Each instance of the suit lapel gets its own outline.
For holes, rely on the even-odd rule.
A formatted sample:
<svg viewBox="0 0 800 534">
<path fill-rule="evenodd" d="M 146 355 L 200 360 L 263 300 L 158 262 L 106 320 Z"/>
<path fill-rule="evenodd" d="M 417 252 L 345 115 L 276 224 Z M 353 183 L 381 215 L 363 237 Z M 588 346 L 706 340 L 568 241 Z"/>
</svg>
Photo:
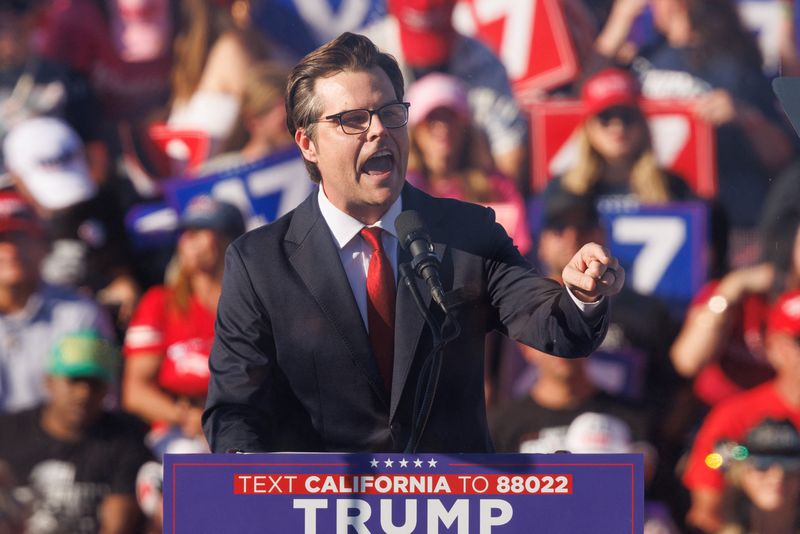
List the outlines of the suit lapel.
<svg viewBox="0 0 800 534">
<path fill-rule="evenodd" d="M 385 404 L 389 405 L 389 399 L 371 349 L 369 339 L 347 278 L 339 258 L 339 253 L 328 227 L 318 208 L 316 191 L 297 208 L 285 239 L 296 244 L 297 248 L 289 256 L 290 262 L 320 307 L 325 316 L 333 325 L 349 349 L 351 357 L 367 378 L 374 391 Z"/>
<path fill-rule="evenodd" d="M 390 419 L 393 418 L 406 384 L 419 342 L 426 324 L 414 301 L 411 290 L 399 279 L 396 303 L 394 367 L 390 409 Z M 428 196 L 406 183 L 403 192 L 403 210 L 415 210 L 419 212 L 429 233 L 434 234 L 433 228 L 437 225 L 441 211 L 433 209 L 430 205 Z M 432 298 L 426 283 L 414 275 L 412 282 L 429 310 Z M 433 240 L 435 252 L 441 261 L 447 251 L 447 244 Z M 398 265 L 412 260 L 411 255 L 402 248 L 398 255 Z M 447 273 L 442 273 L 442 283 L 446 289 L 452 286 L 452 280 L 445 279 Z"/>
</svg>

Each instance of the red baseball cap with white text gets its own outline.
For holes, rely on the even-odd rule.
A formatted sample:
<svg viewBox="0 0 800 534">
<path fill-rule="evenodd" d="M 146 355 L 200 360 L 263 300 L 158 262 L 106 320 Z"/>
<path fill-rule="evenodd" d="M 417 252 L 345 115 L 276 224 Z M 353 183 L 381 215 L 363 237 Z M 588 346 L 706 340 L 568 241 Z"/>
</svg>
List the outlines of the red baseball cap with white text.
<svg viewBox="0 0 800 534">
<path fill-rule="evenodd" d="M 611 68 L 600 71 L 589 78 L 584 83 L 581 90 L 581 99 L 585 107 L 586 116 L 592 116 L 609 108 L 617 106 L 639 107 L 640 89 L 637 80 L 628 72 L 621 69 Z"/>
</svg>

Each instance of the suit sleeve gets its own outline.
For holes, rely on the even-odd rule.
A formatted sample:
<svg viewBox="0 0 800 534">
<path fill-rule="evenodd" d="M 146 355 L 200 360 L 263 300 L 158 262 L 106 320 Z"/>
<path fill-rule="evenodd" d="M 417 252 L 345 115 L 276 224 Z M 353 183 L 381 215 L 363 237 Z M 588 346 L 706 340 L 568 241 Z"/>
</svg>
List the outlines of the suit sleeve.
<svg viewBox="0 0 800 534">
<path fill-rule="evenodd" d="M 271 372 L 275 362 L 275 347 L 268 314 L 254 291 L 248 271 L 235 244 L 227 249 L 221 296 L 219 302 L 215 327 L 215 338 L 209 361 L 211 376 L 206 407 L 203 417 L 203 429 L 213 452 L 226 452 L 231 450 L 252 451 L 265 451 L 270 439 L 270 423 L 271 417 L 266 400 L 269 393 Z"/>
<path fill-rule="evenodd" d="M 494 213 L 488 209 L 488 225 L 489 231 L 485 233 L 488 246 L 493 252 L 486 258 L 487 287 L 491 304 L 497 311 L 500 331 L 509 337 L 546 353 L 564 357 L 577 357 L 586 356 L 596 349 L 603 340 L 608 326 L 607 298 L 597 314 L 593 314 L 591 319 L 584 315 L 573 301 L 564 286 L 543 276 L 522 257 L 510 238 L 494 218 Z"/>
</svg>

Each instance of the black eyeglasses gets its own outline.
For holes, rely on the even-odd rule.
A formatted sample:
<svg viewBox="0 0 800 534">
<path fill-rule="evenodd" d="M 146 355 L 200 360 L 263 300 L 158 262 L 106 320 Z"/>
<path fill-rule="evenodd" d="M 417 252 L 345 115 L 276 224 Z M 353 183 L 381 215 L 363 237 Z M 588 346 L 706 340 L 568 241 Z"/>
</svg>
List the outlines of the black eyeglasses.
<svg viewBox="0 0 800 534">
<path fill-rule="evenodd" d="M 373 110 L 367 109 L 361 109 L 347 110 L 339 113 L 326 116 L 314 122 L 337 121 L 345 134 L 352 135 L 356 135 L 365 132 L 370 128 L 373 114 L 378 114 L 384 127 L 393 129 L 402 127 L 406 125 L 408 121 L 408 109 L 411 103 L 405 102 L 393 102 L 385 105 Z"/>
<path fill-rule="evenodd" d="M 636 109 L 628 107 L 613 107 L 604 110 L 595 115 L 598 121 L 604 126 L 608 126 L 614 119 L 618 119 L 624 126 L 629 126 L 638 122 L 641 120 L 641 113 Z"/>
</svg>

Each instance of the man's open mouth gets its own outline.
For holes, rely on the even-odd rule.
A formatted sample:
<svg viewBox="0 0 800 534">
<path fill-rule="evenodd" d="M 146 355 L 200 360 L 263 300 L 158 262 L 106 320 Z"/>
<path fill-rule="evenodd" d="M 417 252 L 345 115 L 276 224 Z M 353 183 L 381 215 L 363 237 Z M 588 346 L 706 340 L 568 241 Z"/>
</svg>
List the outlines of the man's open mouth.
<svg viewBox="0 0 800 534">
<path fill-rule="evenodd" d="M 366 174 L 371 175 L 380 175 L 390 172 L 394 164 L 394 158 L 390 151 L 386 150 L 380 150 L 370 157 L 362 166 L 361 171 Z"/>
</svg>

